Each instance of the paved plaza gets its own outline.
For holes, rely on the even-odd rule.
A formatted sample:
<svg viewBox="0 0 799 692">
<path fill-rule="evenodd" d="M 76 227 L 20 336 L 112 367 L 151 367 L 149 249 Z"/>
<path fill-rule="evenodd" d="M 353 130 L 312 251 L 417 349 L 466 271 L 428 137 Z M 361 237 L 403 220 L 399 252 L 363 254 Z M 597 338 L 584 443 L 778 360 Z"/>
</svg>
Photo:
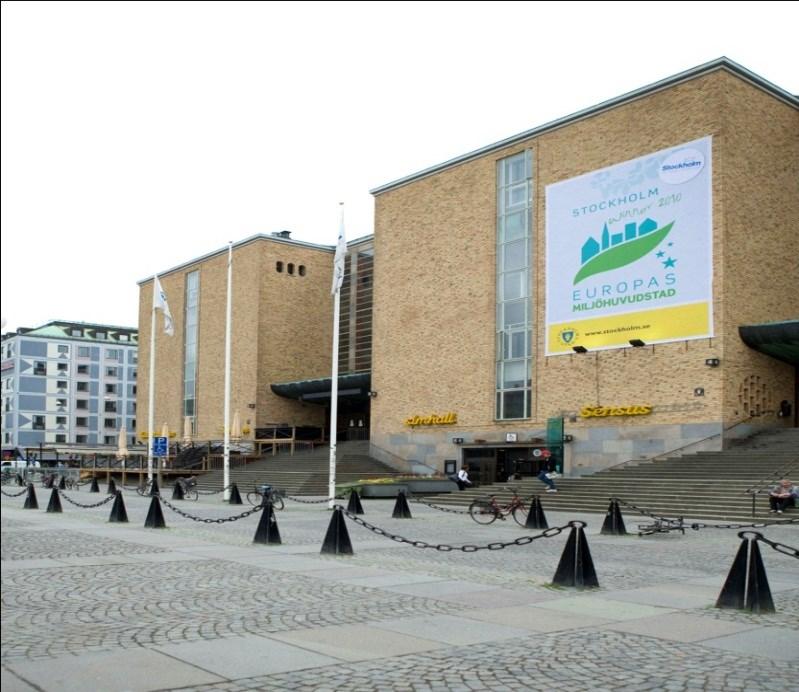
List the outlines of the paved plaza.
<svg viewBox="0 0 799 692">
<path fill-rule="evenodd" d="M 480 527 L 466 515 L 410 502 L 413 519 L 392 519 L 392 500 L 363 500 L 363 520 L 391 534 L 432 545 L 493 545 L 493 550 L 435 550 L 393 540 L 345 518 L 354 556 L 320 554 L 332 513 L 324 505 L 286 501 L 286 509 L 275 513 L 281 545 L 253 544 L 260 512 L 230 523 L 197 522 L 163 506 L 166 529 L 143 528 L 151 500 L 124 491 L 129 523 L 108 523 L 112 503 L 83 509 L 62 498 L 63 514 L 45 512 L 51 491 L 36 487 L 40 510 L 26 510 L 15 486 L 2 487 L 2 692 L 201 690 L 433 691 L 576 690 L 795 690 L 799 683 L 799 559 L 759 544 L 777 613 L 763 615 L 713 607 L 741 542 L 737 530 L 710 529 L 638 537 L 600 535 L 603 515 L 546 514 L 551 528 L 582 519 L 600 587 L 583 591 L 551 585 L 570 531 L 497 550 L 499 545 L 542 532 L 520 527 L 510 520 Z M 203 495 L 198 502 L 169 502 L 192 516 L 215 519 L 234 516 L 253 508 L 223 504 L 219 495 Z M 799 523 L 759 529 L 769 541 L 799 547 Z M 109 496 L 88 493 L 86 485 L 78 492 L 62 491 L 79 504 L 95 504 Z M 625 514 L 628 531 L 634 532 L 642 517 Z"/>
</svg>

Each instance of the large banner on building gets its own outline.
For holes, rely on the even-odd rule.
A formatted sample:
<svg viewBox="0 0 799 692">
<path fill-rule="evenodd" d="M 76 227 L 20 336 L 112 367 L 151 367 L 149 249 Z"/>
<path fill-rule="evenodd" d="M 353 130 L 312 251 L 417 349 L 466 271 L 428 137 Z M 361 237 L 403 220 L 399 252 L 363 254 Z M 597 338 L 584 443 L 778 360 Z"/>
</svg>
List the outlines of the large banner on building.
<svg viewBox="0 0 799 692">
<path fill-rule="evenodd" d="M 576 345 L 594 351 L 626 346 L 635 338 L 647 344 L 712 336 L 712 137 L 707 137 L 548 186 L 546 190 L 546 355 L 571 353 Z"/>
</svg>

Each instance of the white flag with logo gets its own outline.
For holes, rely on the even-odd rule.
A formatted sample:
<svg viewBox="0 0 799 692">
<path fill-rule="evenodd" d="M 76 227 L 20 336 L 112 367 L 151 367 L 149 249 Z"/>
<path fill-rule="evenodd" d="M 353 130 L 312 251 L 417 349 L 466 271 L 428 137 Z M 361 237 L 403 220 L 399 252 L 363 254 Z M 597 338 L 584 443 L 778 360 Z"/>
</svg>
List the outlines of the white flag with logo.
<svg viewBox="0 0 799 692">
<path fill-rule="evenodd" d="M 164 316 L 164 331 L 167 335 L 172 336 L 174 335 L 174 330 L 173 321 L 165 293 L 162 288 L 158 278 L 156 275 L 154 283 L 153 305 L 153 309 L 162 309 Z"/>
<path fill-rule="evenodd" d="M 333 279 L 331 292 L 334 296 L 340 289 L 344 278 L 345 268 L 346 246 L 343 210 L 342 208 L 340 222 L 340 227 L 334 261 Z"/>
</svg>

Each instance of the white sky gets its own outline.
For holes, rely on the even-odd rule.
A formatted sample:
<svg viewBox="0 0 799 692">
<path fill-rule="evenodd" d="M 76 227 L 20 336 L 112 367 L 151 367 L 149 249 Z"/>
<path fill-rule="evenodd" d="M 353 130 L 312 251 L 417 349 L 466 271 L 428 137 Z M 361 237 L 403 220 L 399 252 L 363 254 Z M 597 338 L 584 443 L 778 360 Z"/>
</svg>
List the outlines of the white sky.
<svg viewBox="0 0 799 692">
<path fill-rule="evenodd" d="M 297 240 L 334 245 L 338 226 L 338 202 L 345 202 L 348 240 L 373 231 L 372 188 L 725 55 L 791 93 L 799 93 L 799 63 L 795 30 L 799 22 L 798 2 L 507 3 L 503 2 L 387 3 L 2 2 L 2 235 L 1 308 L 7 331 L 61 319 L 136 327 L 138 316 L 138 280 L 257 233 L 288 229 Z"/>
</svg>

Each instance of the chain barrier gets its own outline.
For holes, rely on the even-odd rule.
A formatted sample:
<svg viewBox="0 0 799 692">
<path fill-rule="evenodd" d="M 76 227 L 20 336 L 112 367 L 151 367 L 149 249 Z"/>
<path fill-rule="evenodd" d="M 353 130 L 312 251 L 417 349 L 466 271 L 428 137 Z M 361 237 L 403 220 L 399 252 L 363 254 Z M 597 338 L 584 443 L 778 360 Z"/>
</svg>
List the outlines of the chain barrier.
<svg viewBox="0 0 799 692">
<path fill-rule="evenodd" d="M 411 497 L 411 501 L 428 507 L 440 511 L 449 513 L 460 514 L 469 514 L 469 509 L 463 510 L 454 509 L 438 505 L 419 499 Z"/>
<path fill-rule="evenodd" d="M 799 523 L 799 519 L 794 518 L 790 519 L 778 520 L 771 522 L 766 522 L 746 524 L 710 524 L 697 522 L 690 524 L 681 524 L 686 528 L 690 528 L 694 530 L 698 530 L 706 528 L 729 529 L 762 528 L 777 525 L 793 524 Z M 671 524 L 679 520 L 672 519 L 656 515 L 640 508 L 617 497 L 610 497 L 611 501 L 616 501 L 642 514 L 657 520 Z"/>
<path fill-rule="evenodd" d="M 757 528 L 761 528 L 778 525 L 799 523 L 799 519 L 786 519 L 784 520 L 778 520 L 771 522 L 744 524 L 714 524 L 694 523 L 690 525 L 690 528 L 694 530 L 699 530 L 705 528 L 734 529 Z"/>
<path fill-rule="evenodd" d="M 18 497 L 27 492 L 28 492 L 28 488 L 24 487 L 20 492 L 16 493 L 9 493 L 3 490 L 0 490 L 0 493 L 1 491 L 3 496 L 4 495 L 8 497 Z"/>
<path fill-rule="evenodd" d="M 745 539 L 748 533 L 754 536 L 754 540 L 765 543 L 771 547 L 776 551 L 789 556 L 799 559 L 799 549 L 766 539 L 761 533 L 752 531 L 743 531 L 738 533 L 739 538 Z"/>
<path fill-rule="evenodd" d="M 103 500 L 93 504 L 82 504 L 72 500 L 69 496 L 65 494 L 63 490 L 59 490 L 59 495 L 73 505 L 82 508 L 94 508 L 102 506 L 115 499 L 116 495 L 110 495 Z"/>
<path fill-rule="evenodd" d="M 219 490 L 205 491 L 197 489 L 198 495 L 211 495 L 221 493 L 232 488 L 234 484 L 230 484 L 230 485 Z"/>
<path fill-rule="evenodd" d="M 212 519 L 213 518 L 203 518 L 194 516 L 187 513 L 172 504 L 162 496 L 158 495 L 160 499 L 165 505 L 178 514 L 193 521 L 210 524 L 215 523 L 220 524 L 228 522 L 233 522 L 247 517 L 263 509 L 263 505 L 259 505 L 250 510 L 243 512 L 242 514 L 229 517 Z"/>
<path fill-rule="evenodd" d="M 330 498 L 326 498 L 318 500 L 308 500 L 302 499 L 294 496 L 286 495 L 281 496 L 297 503 L 306 504 L 320 504 L 329 502 L 333 499 L 344 499 L 346 496 L 341 495 Z"/>
<path fill-rule="evenodd" d="M 531 536 L 523 536 L 512 541 L 504 542 L 496 542 L 481 546 L 473 544 L 454 546 L 447 544 L 433 544 L 418 540 L 411 540 L 402 536 L 391 533 L 367 522 L 342 507 L 343 513 L 354 522 L 373 532 L 396 542 L 404 543 L 417 548 L 427 548 L 436 550 L 440 552 L 460 551 L 466 553 L 472 553 L 481 550 L 500 550 L 511 546 L 526 545 L 540 538 L 548 538 L 558 535 L 572 526 L 586 526 L 585 522 L 572 521 L 562 527 L 552 527 L 537 535 Z"/>
</svg>

